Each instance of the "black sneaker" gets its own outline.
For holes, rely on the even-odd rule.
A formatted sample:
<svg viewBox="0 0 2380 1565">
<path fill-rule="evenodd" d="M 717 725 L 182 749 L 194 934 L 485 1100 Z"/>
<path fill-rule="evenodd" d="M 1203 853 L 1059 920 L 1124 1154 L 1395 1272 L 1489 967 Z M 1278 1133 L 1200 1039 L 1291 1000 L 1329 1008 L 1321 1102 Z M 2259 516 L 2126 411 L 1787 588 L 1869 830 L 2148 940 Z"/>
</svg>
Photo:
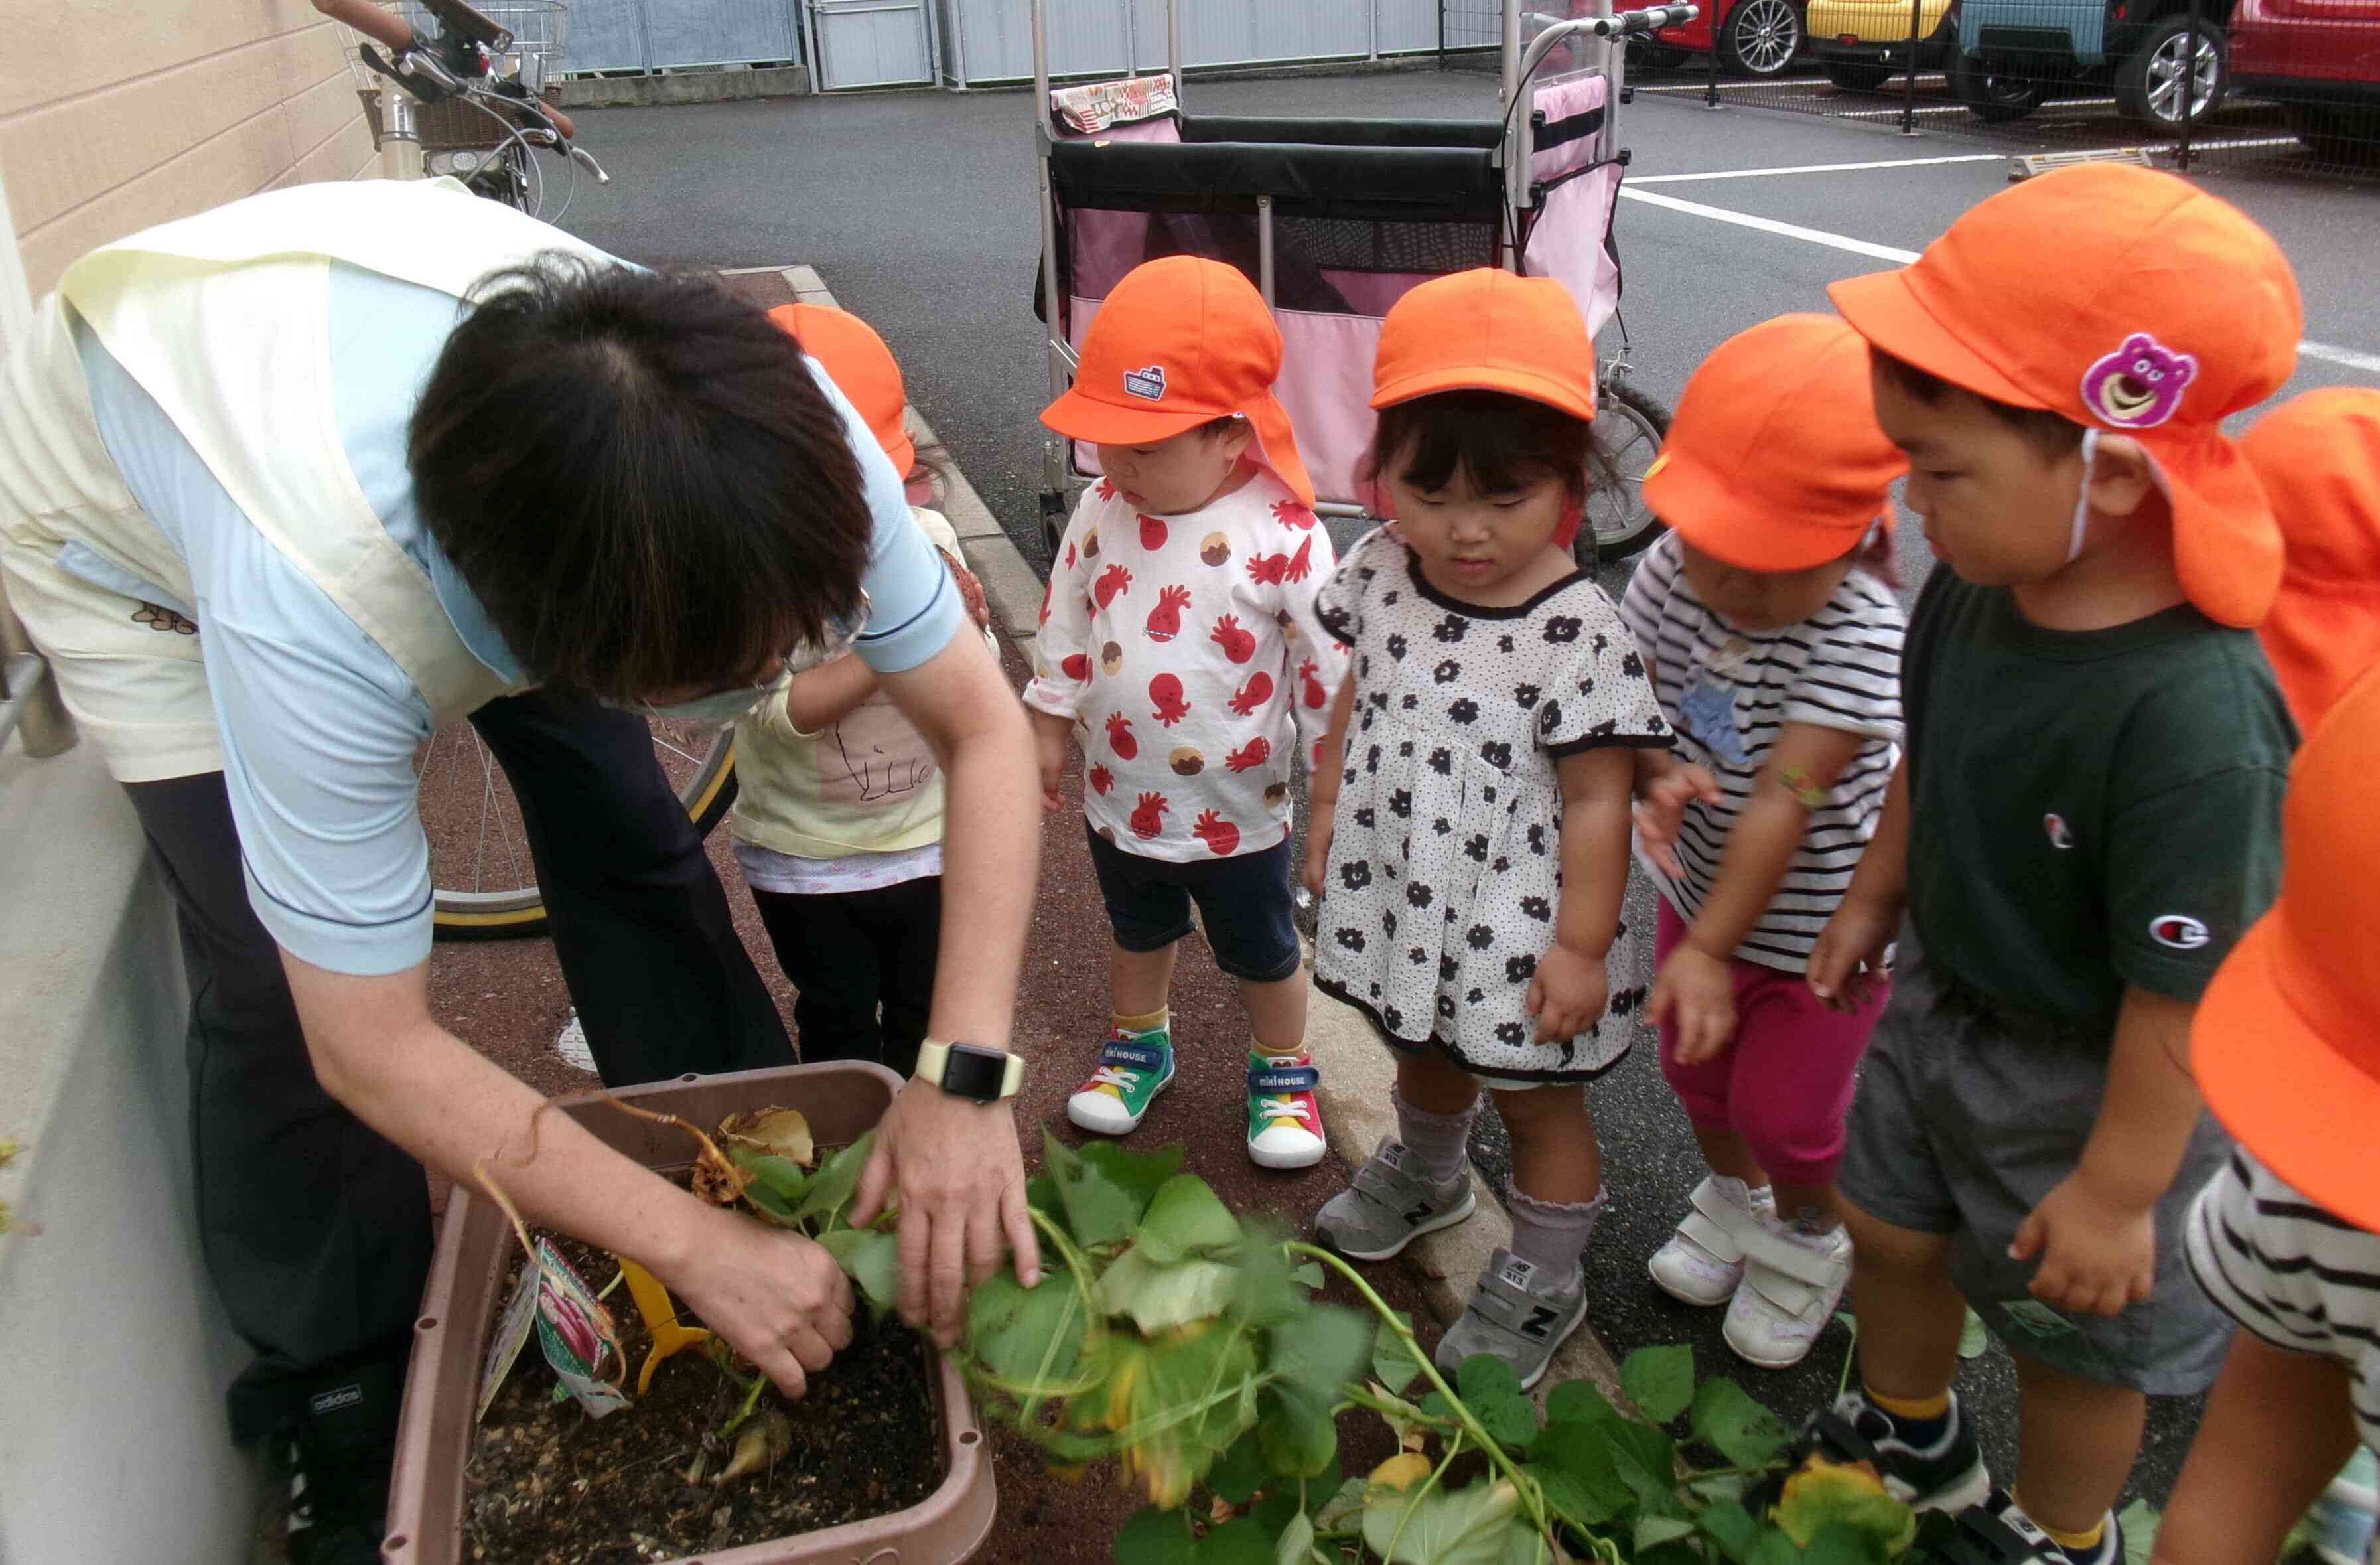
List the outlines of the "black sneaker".
<svg viewBox="0 0 2380 1565">
<path fill-rule="evenodd" d="M 1984 1502 L 1993 1493 L 1975 1437 L 1965 1423 L 1953 1396 L 1948 1429 L 1932 1444 L 1920 1448 L 1903 1439 L 1893 1418 L 1854 1388 L 1840 1397 L 1832 1408 L 1814 1414 L 1791 1466 L 1796 1467 L 1813 1451 L 1838 1462 L 1872 1462 L 1891 1495 L 1916 1510 L 1961 1511 Z M 1772 1504 L 1776 1496 L 1761 1497 Z"/>
<path fill-rule="evenodd" d="M 376 1362 L 322 1380 L 308 1397 L 306 1407 L 286 1440 L 291 1476 L 285 1549 L 290 1565 L 377 1565 L 384 1527 L 403 1378 L 396 1365 Z"/>
<path fill-rule="evenodd" d="M 1965 1510 L 1956 1517 L 1956 1531 L 1937 1548 L 1938 1557 L 1951 1565 L 2119 1565 L 2126 1556 L 2121 1526 L 2112 1513 L 2106 1518 L 2100 1543 L 2089 1550 L 2070 1551 L 2055 1541 L 2026 1515 L 2007 1491 L 1994 1487 L 1984 1500 Z"/>
</svg>

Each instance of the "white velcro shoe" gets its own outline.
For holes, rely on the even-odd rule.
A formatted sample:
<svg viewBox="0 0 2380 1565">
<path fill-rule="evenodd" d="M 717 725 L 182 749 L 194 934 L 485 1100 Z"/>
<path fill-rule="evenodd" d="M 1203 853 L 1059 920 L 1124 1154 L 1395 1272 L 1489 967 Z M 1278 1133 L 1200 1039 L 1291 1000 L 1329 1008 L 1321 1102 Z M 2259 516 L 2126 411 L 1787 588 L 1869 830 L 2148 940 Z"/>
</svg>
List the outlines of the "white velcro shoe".
<svg viewBox="0 0 2380 1565">
<path fill-rule="evenodd" d="M 1773 1194 L 1767 1186 L 1750 1192 L 1741 1180 L 1714 1174 L 1706 1177 L 1692 1193 L 1690 1209 L 1671 1237 L 1647 1264 L 1652 1280 L 1667 1293 L 1685 1303 L 1708 1307 L 1726 1303 L 1734 1293 L 1744 1274 L 1744 1241 L 1759 1230 L 1763 1219 L 1774 1214 Z"/>
<path fill-rule="evenodd" d="M 1788 1368 L 1801 1362 L 1831 1319 L 1849 1281 L 1852 1246 L 1844 1228 L 1816 1234 L 1769 1216 L 1745 1243 L 1745 1272 L 1724 1322 L 1724 1339 L 1741 1358 L 1764 1368 Z"/>
</svg>

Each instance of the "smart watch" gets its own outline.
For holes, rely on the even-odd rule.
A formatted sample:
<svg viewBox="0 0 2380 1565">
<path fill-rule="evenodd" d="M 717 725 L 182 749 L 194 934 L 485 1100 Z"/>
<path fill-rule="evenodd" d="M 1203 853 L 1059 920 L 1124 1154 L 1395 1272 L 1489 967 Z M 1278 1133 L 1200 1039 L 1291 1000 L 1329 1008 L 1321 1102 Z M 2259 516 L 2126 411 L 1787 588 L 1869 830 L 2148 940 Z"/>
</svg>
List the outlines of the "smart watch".
<svg viewBox="0 0 2380 1565">
<path fill-rule="evenodd" d="M 1014 1053 L 965 1043 L 929 1040 L 921 1044 L 914 1079 L 930 1082 L 948 1094 L 988 1106 L 1016 1094 L 1024 1078 L 1025 1061 Z"/>
</svg>

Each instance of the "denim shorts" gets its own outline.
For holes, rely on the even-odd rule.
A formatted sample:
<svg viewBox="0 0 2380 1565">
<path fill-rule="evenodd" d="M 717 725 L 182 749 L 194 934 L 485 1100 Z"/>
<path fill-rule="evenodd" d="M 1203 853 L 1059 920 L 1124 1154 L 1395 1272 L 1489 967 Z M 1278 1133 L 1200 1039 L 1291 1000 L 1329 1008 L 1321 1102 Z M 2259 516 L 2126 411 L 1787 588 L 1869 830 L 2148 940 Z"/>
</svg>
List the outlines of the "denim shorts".
<svg viewBox="0 0 2380 1565">
<path fill-rule="evenodd" d="M 1288 837 L 1268 850 L 1180 863 L 1141 857 L 1123 850 L 1087 827 L 1090 852 L 1117 945 L 1128 952 L 1144 953 L 1162 949 L 1192 932 L 1194 901 L 1218 967 L 1227 975 L 1245 982 L 1272 983 L 1288 977 L 1301 966 L 1303 955 L 1294 922 Z"/>
</svg>

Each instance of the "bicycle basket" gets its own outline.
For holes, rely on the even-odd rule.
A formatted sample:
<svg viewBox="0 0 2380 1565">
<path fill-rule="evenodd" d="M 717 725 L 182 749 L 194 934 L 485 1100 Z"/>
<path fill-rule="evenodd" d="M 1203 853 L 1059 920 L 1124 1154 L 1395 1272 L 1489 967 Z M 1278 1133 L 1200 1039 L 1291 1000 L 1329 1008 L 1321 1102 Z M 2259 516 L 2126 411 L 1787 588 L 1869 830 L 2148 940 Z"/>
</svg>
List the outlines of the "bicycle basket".
<svg viewBox="0 0 2380 1565">
<path fill-rule="evenodd" d="M 549 97 L 560 79 L 568 19 L 566 0 L 470 0 L 474 7 L 514 36 L 511 46 L 493 59 L 494 74 L 500 78 L 516 78 L 532 93 Z M 416 116 L 420 143 L 425 153 L 455 149 L 491 149 L 504 141 L 509 131 L 492 114 L 468 102 L 453 101 L 419 106 Z M 361 63 L 356 35 L 348 31 L 343 41 L 347 59 L 377 135 L 379 78 Z M 439 31 L 438 21 L 428 7 L 409 0 L 402 7 L 406 18 L 425 37 Z"/>
</svg>

